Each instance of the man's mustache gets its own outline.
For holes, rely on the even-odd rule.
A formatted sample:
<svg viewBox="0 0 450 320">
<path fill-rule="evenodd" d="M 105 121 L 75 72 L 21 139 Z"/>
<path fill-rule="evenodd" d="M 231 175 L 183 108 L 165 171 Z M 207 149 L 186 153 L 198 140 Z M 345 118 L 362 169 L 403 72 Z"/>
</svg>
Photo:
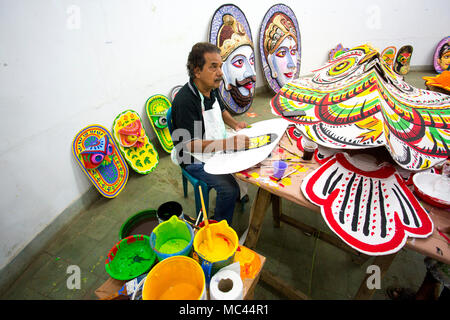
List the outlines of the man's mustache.
<svg viewBox="0 0 450 320">
<path fill-rule="evenodd" d="M 256 82 L 256 76 L 252 76 L 250 77 L 244 78 L 243 80 L 239 81 L 236 79 L 236 86 L 244 86 L 249 83 L 252 82 Z"/>
</svg>

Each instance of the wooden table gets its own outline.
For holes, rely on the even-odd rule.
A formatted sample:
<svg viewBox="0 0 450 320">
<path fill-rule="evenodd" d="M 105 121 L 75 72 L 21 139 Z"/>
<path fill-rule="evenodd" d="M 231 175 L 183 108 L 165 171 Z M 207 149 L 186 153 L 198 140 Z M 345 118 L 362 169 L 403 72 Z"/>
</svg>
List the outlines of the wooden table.
<svg viewBox="0 0 450 320">
<path fill-rule="evenodd" d="M 301 190 L 300 186 L 304 178 L 320 165 L 314 159 L 300 162 L 308 170 L 295 175 L 291 175 L 291 185 L 282 186 L 276 186 L 272 183 L 264 183 L 257 176 L 261 168 L 254 168 L 241 173 L 237 173 L 236 177 L 244 181 L 258 186 L 257 194 L 251 206 L 249 228 L 245 244 L 248 248 L 255 249 L 260 234 L 263 220 L 266 211 L 271 204 L 274 227 L 280 227 L 280 223 L 283 222 L 306 232 L 343 250 L 352 254 L 354 262 L 362 264 L 371 257 L 361 253 L 347 245 L 342 240 L 335 236 L 316 229 L 282 213 L 282 203 L 281 199 L 285 199 L 316 212 L 320 214 L 320 208 L 306 199 Z M 423 207 L 428 210 L 435 226 L 435 230 L 431 236 L 425 239 L 411 238 L 407 240 L 406 247 L 420 253 L 450 265 L 450 246 L 442 236 L 438 234 L 436 228 L 445 228 L 450 226 L 450 212 L 436 208 L 422 202 Z M 280 278 L 267 271 L 262 271 L 261 279 L 290 298 L 295 299 L 309 299 L 305 294 L 292 288 Z M 379 266 L 382 278 L 387 271 L 394 259 L 396 254 L 375 257 L 373 264 Z M 359 289 L 354 299 L 370 299 L 375 290 L 367 288 L 366 281 L 370 274 L 368 274 L 363 280 Z M 291 144 L 285 133 L 279 144 L 285 148 L 283 149 L 302 156 L 302 152 L 298 150 L 295 144 Z"/>
<path fill-rule="evenodd" d="M 124 286 L 127 281 L 123 281 L 110 278 L 98 288 L 95 291 L 95 293 L 98 298 L 103 300 L 124 299 L 128 299 L 123 296 L 121 297 L 117 296 L 117 292 Z M 243 279 L 243 296 L 244 300 L 252 300 L 254 295 L 254 291 L 257 284 L 260 278 L 262 270 L 266 260 L 265 256 L 258 254 L 261 262 L 261 267 L 257 275 L 253 278 L 247 278 Z"/>
</svg>

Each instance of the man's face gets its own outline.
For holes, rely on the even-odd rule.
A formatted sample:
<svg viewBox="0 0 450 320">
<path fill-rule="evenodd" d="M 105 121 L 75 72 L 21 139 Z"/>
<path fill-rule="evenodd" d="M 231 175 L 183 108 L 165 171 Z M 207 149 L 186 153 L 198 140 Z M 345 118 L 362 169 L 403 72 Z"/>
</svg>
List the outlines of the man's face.
<svg viewBox="0 0 450 320">
<path fill-rule="evenodd" d="M 255 84 L 255 80 L 254 53 L 252 48 L 248 45 L 242 45 L 230 54 L 224 63 L 223 69 L 225 85 L 226 90 L 231 90 L 231 85 L 237 87 L 241 95 L 246 96 L 250 95 Z"/>
<path fill-rule="evenodd" d="M 272 65 L 274 70 L 272 70 L 272 75 L 276 75 L 276 77 L 280 86 L 284 86 L 288 82 L 292 80 L 295 74 L 297 66 L 298 55 L 297 50 L 297 45 L 293 38 L 289 36 L 284 39 L 276 50 L 273 55 L 269 55 L 268 59 L 271 60 Z"/>
<path fill-rule="evenodd" d="M 195 73 L 196 79 L 208 90 L 218 89 L 222 80 L 223 73 L 222 72 L 222 59 L 219 53 L 212 52 L 208 52 L 204 54 L 205 62 L 203 69 L 197 68 Z"/>
<path fill-rule="evenodd" d="M 256 82 L 256 76 L 254 64 L 254 53 L 252 47 L 248 45 L 242 45 L 234 50 L 225 61 L 223 67 L 225 89 L 229 92 L 235 103 L 240 107 L 246 107 L 252 101 Z"/>
</svg>

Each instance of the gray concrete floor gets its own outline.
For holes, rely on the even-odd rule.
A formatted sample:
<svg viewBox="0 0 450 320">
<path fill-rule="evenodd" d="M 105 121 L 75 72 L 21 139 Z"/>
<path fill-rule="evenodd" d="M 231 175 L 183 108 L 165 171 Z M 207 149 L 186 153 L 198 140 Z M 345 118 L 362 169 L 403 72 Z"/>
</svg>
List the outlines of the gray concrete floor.
<svg viewBox="0 0 450 320">
<path fill-rule="evenodd" d="M 185 213 L 195 217 L 195 209 L 193 190 L 190 184 L 188 198 L 183 197 L 180 169 L 171 162 L 168 154 L 157 145 L 161 161 L 155 171 L 148 175 L 140 175 L 130 170 L 129 180 L 123 191 L 115 199 L 98 198 L 88 209 L 80 213 L 48 243 L 46 247 L 31 263 L 26 270 L 1 297 L 1 299 L 41 299 L 45 300 L 66 299 L 97 299 L 93 291 L 110 277 L 105 270 L 104 263 L 108 252 L 119 239 L 119 230 L 128 217 L 143 209 L 156 208 L 162 203 L 173 200 L 182 204 Z M 360 266 L 352 262 L 350 255 L 324 242 L 282 223 L 281 228 L 273 228 L 271 213 L 266 214 L 256 251 L 267 258 L 264 268 L 276 274 L 297 289 L 315 299 L 352 299 L 373 259 Z M 381 283 L 381 287 L 372 297 L 377 300 L 388 299 L 384 290 L 391 285 L 400 286 L 418 289 L 426 272 L 422 255 L 402 248 Z M 320 214 L 308 210 L 283 200 L 283 212 L 325 232 L 331 233 Z M 245 114 L 237 117 L 251 123 L 266 119 L 272 118 L 269 102 L 273 95 L 268 92 L 258 93 L 249 111 L 258 114 L 252 119 Z M 250 184 L 249 189 L 250 202 L 242 209 L 237 205 L 233 222 L 233 227 L 240 236 L 247 227 L 251 202 L 255 198 L 256 187 Z M 66 282 L 69 275 L 66 272 L 68 265 L 78 265 L 81 271 L 81 289 L 68 290 Z M 255 290 L 255 299 L 285 299 L 287 298 L 260 281 Z M 415 87 L 424 88 L 423 76 L 435 75 L 431 72 L 410 72 L 406 77 L 406 81 Z M 214 208 L 215 190 L 210 195 L 210 208 Z"/>
</svg>

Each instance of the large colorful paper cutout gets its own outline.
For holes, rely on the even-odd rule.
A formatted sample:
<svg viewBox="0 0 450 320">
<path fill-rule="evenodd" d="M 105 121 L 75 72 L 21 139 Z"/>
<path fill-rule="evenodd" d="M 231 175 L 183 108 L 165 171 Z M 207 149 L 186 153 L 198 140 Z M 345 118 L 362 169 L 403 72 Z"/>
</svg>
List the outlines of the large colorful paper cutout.
<svg viewBox="0 0 450 320">
<path fill-rule="evenodd" d="M 276 4 L 269 9 L 265 15 L 261 24 L 259 35 L 259 47 L 263 71 L 266 80 L 270 88 L 276 93 L 288 82 L 294 79 L 298 78 L 300 72 L 301 58 L 301 42 L 299 26 L 294 12 L 287 6 L 283 4 Z"/>
<path fill-rule="evenodd" d="M 113 198 L 117 196 L 123 189 L 127 181 L 129 173 L 127 164 L 118 150 L 113 138 L 107 129 L 99 125 L 91 125 L 81 130 L 75 137 L 72 144 L 72 153 L 79 165 L 97 189 L 104 197 Z"/>
<path fill-rule="evenodd" d="M 112 130 L 113 136 L 118 145 L 121 152 L 132 169 L 141 174 L 147 174 L 153 171 L 159 163 L 159 156 L 156 150 L 146 134 L 142 125 L 142 121 L 138 113 L 132 110 L 126 110 L 118 115 L 114 120 Z"/>
<path fill-rule="evenodd" d="M 340 42 L 336 47 L 330 50 L 329 55 L 329 61 L 333 60 L 339 57 L 340 55 L 349 50 L 349 48 L 344 48 L 342 44 Z"/>
<path fill-rule="evenodd" d="M 410 63 L 412 56 L 413 51 L 413 47 L 409 45 L 407 45 L 400 48 L 395 59 L 393 68 L 394 72 L 395 72 L 400 75 L 405 75 L 409 72 L 410 68 Z"/>
<path fill-rule="evenodd" d="M 214 14 L 211 22 L 209 36 L 209 42 L 214 44 L 220 48 L 223 64 L 222 68 L 223 74 L 223 80 L 220 85 L 219 91 L 222 99 L 228 111 L 234 114 L 240 114 L 244 113 L 248 110 L 252 103 L 255 92 L 256 79 L 254 49 L 250 27 L 244 14 L 236 5 L 227 4 L 218 8 Z"/>
<path fill-rule="evenodd" d="M 381 58 L 391 67 L 389 68 L 393 68 L 397 50 L 395 46 L 389 46 L 383 50 L 381 54 Z"/>
<path fill-rule="evenodd" d="M 447 36 L 439 42 L 435 50 L 435 52 L 433 58 L 433 64 L 436 71 L 436 72 L 440 73 L 446 70 L 450 70 L 450 36 Z"/>
<path fill-rule="evenodd" d="M 163 95 L 156 94 L 152 96 L 147 100 L 146 105 L 146 111 L 149 121 L 151 124 L 163 149 L 169 154 L 173 148 L 173 143 L 167 124 L 167 120 L 166 116 L 168 110 L 171 106 L 169 99 Z"/>
<path fill-rule="evenodd" d="M 319 206 L 323 217 L 331 230 L 350 246 L 366 255 L 385 255 L 394 253 L 401 249 L 409 237 L 425 238 L 433 233 L 433 222 L 425 210 L 405 184 L 402 177 L 395 171 L 394 167 L 387 165 L 371 171 L 363 171 L 364 163 L 359 164 L 344 153 L 338 153 L 324 164 L 306 177 L 301 186 L 302 193 L 313 203 Z"/>
<path fill-rule="evenodd" d="M 443 161 L 450 155 L 450 96 L 436 92 L 419 89 L 410 86 L 394 73 L 380 57 L 378 52 L 367 44 L 350 50 L 318 70 L 311 76 L 298 79 L 284 86 L 271 101 L 273 113 L 282 116 L 283 111 L 303 110 L 307 115 L 285 118 L 291 122 L 296 123 L 306 137 L 325 147 L 341 149 L 359 149 L 372 147 L 385 146 L 398 164 L 406 169 L 416 171 L 423 170 Z"/>
</svg>

